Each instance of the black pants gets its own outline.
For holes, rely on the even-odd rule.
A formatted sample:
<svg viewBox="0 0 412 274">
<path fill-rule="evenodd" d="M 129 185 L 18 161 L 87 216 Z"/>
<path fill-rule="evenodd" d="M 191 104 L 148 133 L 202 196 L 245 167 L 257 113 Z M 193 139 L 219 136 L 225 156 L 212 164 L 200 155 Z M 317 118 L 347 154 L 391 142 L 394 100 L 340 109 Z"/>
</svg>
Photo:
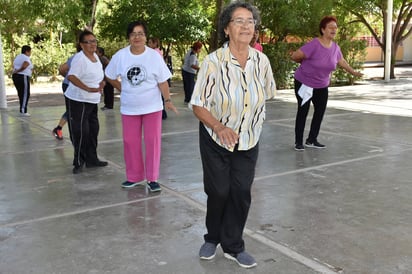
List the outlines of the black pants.
<svg viewBox="0 0 412 274">
<path fill-rule="evenodd" d="M 167 114 L 166 108 L 163 95 L 162 96 L 163 109 L 162 112 L 162 120 L 163 120 L 167 119 L 168 115 Z"/>
<path fill-rule="evenodd" d="M 110 109 L 113 109 L 114 103 L 114 88 L 107 80 L 106 82 L 106 86 L 105 84 L 103 92 L 104 94 L 104 106 Z"/>
<path fill-rule="evenodd" d="M 74 156 L 73 165 L 77 167 L 81 166 L 85 163 L 95 163 L 98 161 L 97 152 L 97 140 L 99 129 L 99 123 L 97 115 L 97 104 L 88 103 L 75 101 L 67 98 L 69 122 L 69 128 L 71 140 L 74 147 Z"/>
<path fill-rule="evenodd" d="M 251 188 L 255 174 L 255 168 L 258 155 L 258 145 L 247 151 L 238 151 L 236 146 L 234 152 L 230 152 L 216 144 L 205 129 L 203 124 L 200 122 L 199 134 L 200 150 L 203 168 L 204 178 L 204 190 L 208 197 L 207 202 L 206 224 L 207 232 L 204 236 L 205 241 L 217 244 L 220 243 L 222 248 L 225 253 L 239 253 L 244 251 L 243 231 L 246 223 L 251 202 Z"/>
<path fill-rule="evenodd" d="M 190 102 L 192 94 L 194 89 L 195 83 L 195 74 L 182 70 L 183 85 L 184 89 L 185 97 L 184 102 Z"/>
<path fill-rule="evenodd" d="M 313 95 L 311 99 L 306 102 L 303 106 L 301 106 L 302 98 L 298 94 L 299 88 L 301 87 L 302 83 L 295 79 L 294 85 L 295 89 L 295 95 L 297 99 L 298 104 L 295 125 L 295 144 L 303 144 L 303 137 L 306 120 L 310 107 L 310 102 L 312 102 L 314 107 L 314 111 L 309 134 L 307 139 L 310 143 L 316 141 L 319 133 L 321 124 L 325 113 L 328 99 L 328 87 L 317 89 L 313 89 Z"/>
<path fill-rule="evenodd" d="M 20 107 L 20 113 L 27 113 L 27 107 L 30 96 L 30 77 L 25 75 L 15 73 L 15 74 L 12 75 L 12 79 L 15 86 L 16 87 L 19 99 Z"/>
</svg>

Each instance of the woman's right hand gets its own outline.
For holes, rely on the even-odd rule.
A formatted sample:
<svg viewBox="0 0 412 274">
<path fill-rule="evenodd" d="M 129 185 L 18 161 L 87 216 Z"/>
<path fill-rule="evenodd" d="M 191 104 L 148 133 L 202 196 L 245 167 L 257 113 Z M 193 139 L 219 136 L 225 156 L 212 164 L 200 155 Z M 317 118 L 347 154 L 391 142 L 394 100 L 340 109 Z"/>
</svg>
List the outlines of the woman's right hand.
<svg viewBox="0 0 412 274">
<path fill-rule="evenodd" d="M 222 144 L 229 148 L 233 148 L 238 142 L 239 136 L 237 133 L 230 128 L 223 125 L 224 124 L 219 123 L 213 127 L 213 130 L 217 135 Z"/>
</svg>

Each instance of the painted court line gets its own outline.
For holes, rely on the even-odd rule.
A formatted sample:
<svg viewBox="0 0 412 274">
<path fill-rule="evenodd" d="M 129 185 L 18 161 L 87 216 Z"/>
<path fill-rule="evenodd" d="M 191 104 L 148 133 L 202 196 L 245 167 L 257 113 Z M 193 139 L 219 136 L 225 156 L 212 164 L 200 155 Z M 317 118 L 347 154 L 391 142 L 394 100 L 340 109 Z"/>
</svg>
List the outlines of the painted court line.
<svg viewBox="0 0 412 274">
<path fill-rule="evenodd" d="M 257 177 L 256 176 L 255 181 L 282 176 L 287 175 L 305 172 L 308 171 L 329 167 L 341 165 L 349 163 L 361 161 L 375 158 L 384 156 L 387 154 L 383 153 L 379 153 L 377 154 L 351 159 L 326 164 L 313 166 L 305 168 L 292 170 L 273 174 L 262 176 Z"/>
<path fill-rule="evenodd" d="M 329 274 L 336 274 L 341 272 L 332 270 L 337 268 L 336 267 L 325 264 L 304 256 L 295 251 L 268 238 L 260 234 L 258 234 L 249 229 L 245 228 L 244 233 L 245 234 L 255 240 L 277 251 L 299 263 L 304 265 L 311 269 L 320 273 Z M 183 194 L 166 187 L 163 187 L 166 191 L 184 201 L 193 207 L 202 211 L 206 213 L 206 207 L 199 202 Z"/>
<path fill-rule="evenodd" d="M 15 222 L 12 223 L 0 224 L 0 228 L 11 227 L 16 226 L 25 225 L 38 222 L 50 220 L 58 218 L 66 217 L 90 212 L 98 210 L 106 209 L 136 203 L 144 201 L 146 201 L 158 198 L 161 196 L 155 195 L 157 196 L 153 196 L 140 199 L 133 200 L 125 202 L 118 203 L 95 207 L 89 208 L 58 214 L 54 214 L 43 217 Z"/>
<path fill-rule="evenodd" d="M 259 242 L 274 249 L 278 251 L 284 255 L 320 273 L 329 274 L 334 274 L 341 273 L 339 268 L 319 262 L 315 260 L 306 257 L 291 249 L 272 240 L 271 240 L 264 236 L 246 228 L 245 230 L 245 234 Z M 331 269 L 337 269 L 336 270 Z"/>
</svg>

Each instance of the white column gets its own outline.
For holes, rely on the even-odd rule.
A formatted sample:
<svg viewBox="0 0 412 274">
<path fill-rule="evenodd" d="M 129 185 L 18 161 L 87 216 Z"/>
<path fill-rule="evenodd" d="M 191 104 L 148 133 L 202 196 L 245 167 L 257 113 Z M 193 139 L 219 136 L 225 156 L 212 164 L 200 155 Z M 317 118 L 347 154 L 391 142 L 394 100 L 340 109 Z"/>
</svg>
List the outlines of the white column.
<svg viewBox="0 0 412 274">
<path fill-rule="evenodd" d="M 389 82 L 390 80 L 390 72 L 392 44 L 392 24 L 393 4 L 393 0 L 387 0 L 387 11 L 386 32 L 386 39 L 385 60 L 385 73 L 384 78 L 385 82 Z"/>
<path fill-rule="evenodd" d="M 0 109 L 4 109 L 7 108 L 6 90 L 5 87 L 5 75 L 4 71 L 3 52 L 2 41 L 1 32 L 0 35 Z"/>
</svg>

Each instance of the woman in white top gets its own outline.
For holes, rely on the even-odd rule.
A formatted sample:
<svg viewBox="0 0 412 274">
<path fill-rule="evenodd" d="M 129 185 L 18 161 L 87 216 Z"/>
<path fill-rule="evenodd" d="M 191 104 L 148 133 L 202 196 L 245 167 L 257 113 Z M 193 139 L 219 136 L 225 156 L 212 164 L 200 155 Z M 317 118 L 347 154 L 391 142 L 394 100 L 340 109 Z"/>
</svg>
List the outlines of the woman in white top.
<svg viewBox="0 0 412 274">
<path fill-rule="evenodd" d="M 127 181 L 122 183 L 122 187 L 127 188 L 134 187 L 146 179 L 149 191 L 153 192 L 162 190 L 158 181 L 160 164 L 162 113 L 163 106 L 161 98 L 163 94 L 166 108 L 177 113 L 176 109 L 172 103 L 167 80 L 172 76 L 160 54 L 146 45 L 147 39 L 147 25 L 142 21 L 134 21 L 129 24 L 127 30 L 127 36 L 130 45 L 120 50 L 114 55 L 105 70 L 106 78 L 114 87 L 120 91 L 120 110 L 122 117 L 124 152 Z M 144 139 L 145 150 L 142 150 L 142 143 Z"/>
<path fill-rule="evenodd" d="M 27 111 L 28 102 L 30 95 L 30 79 L 32 72 L 33 66 L 30 59 L 31 53 L 31 47 L 27 45 L 24 45 L 21 50 L 21 54 L 16 57 L 13 63 L 13 74 L 12 76 L 13 82 L 17 90 L 19 99 L 20 107 L 20 114 L 23 116 L 31 116 Z"/>
<path fill-rule="evenodd" d="M 96 38 L 92 32 L 85 30 L 79 35 L 79 42 L 82 50 L 74 56 L 68 75 L 68 79 L 70 83 L 65 93 L 68 108 L 70 137 L 74 147 L 73 174 L 80 173 L 84 164 L 88 167 L 97 167 L 106 166 L 107 162 L 99 160 L 97 156 L 97 138 L 99 130 L 99 123 L 97 115 L 97 108 L 105 82 L 103 81 L 104 77 L 103 67 L 96 53 L 97 43 Z"/>
</svg>

